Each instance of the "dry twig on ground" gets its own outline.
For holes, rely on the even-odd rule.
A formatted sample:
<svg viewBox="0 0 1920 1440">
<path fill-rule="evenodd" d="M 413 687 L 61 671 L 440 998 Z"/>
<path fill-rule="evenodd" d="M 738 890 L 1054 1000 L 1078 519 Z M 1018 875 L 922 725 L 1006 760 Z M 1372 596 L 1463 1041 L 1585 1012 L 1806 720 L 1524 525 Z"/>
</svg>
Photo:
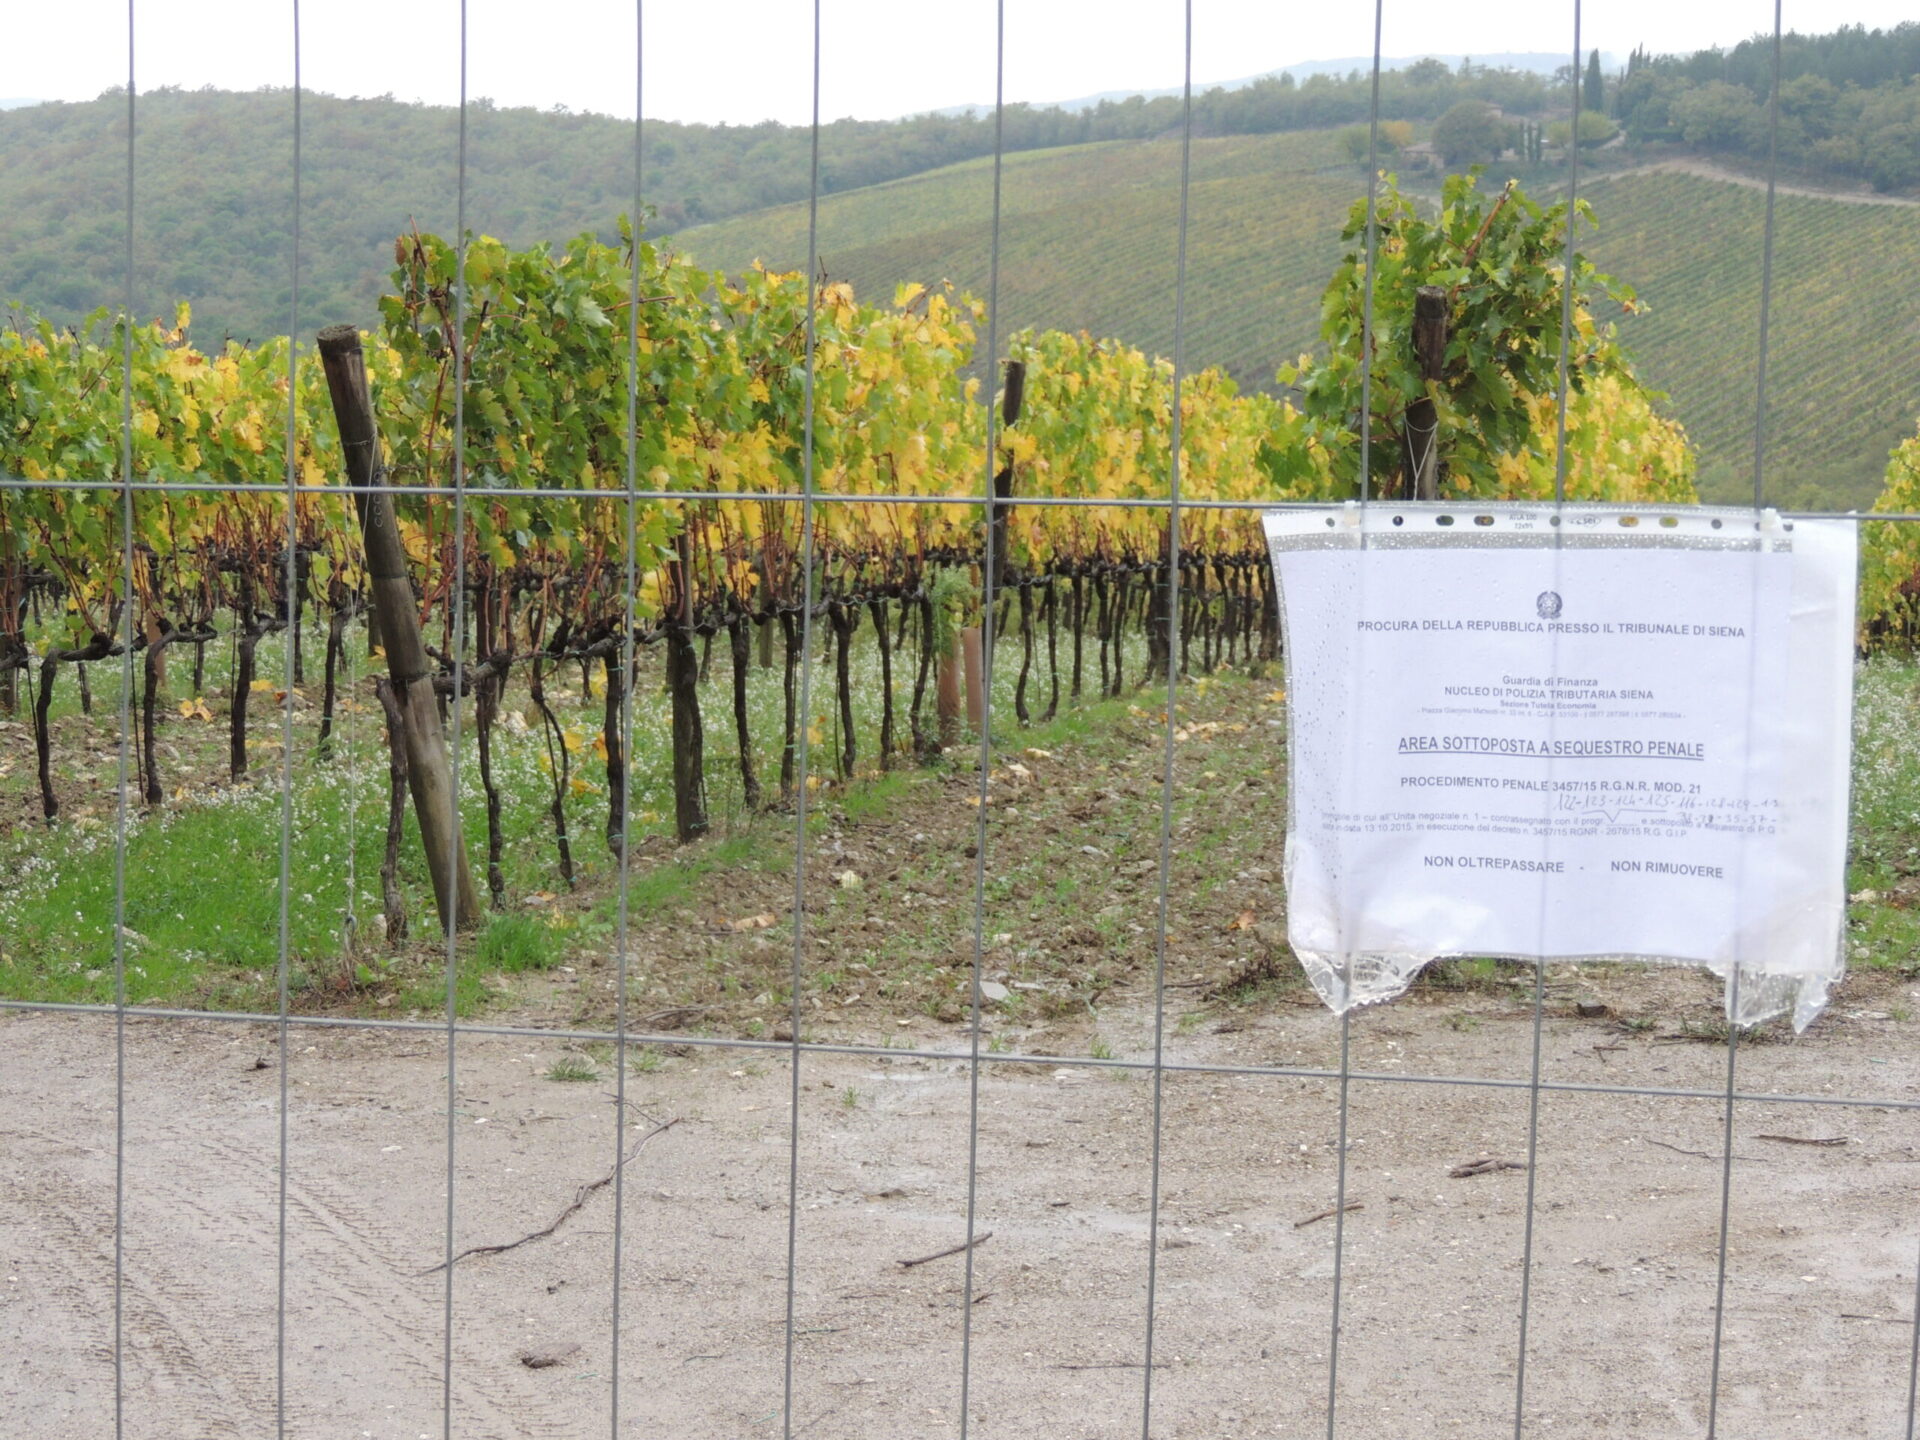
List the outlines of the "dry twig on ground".
<svg viewBox="0 0 1920 1440">
<path fill-rule="evenodd" d="M 982 1244 L 992 1237 L 993 1232 L 989 1231 L 981 1234 L 973 1239 L 926 1256 L 913 1259 L 904 1259 L 896 1262 L 903 1268 L 912 1268 L 936 1260 L 965 1252 Z"/>
<path fill-rule="evenodd" d="M 473 1246 L 452 1257 L 451 1261 L 444 1261 L 417 1273 L 422 1276 L 437 1273 L 471 1256 L 504 1253 L 538 1240 L 551 1237 L 567 1219 L 579 1211 L 594 1194 L 611 1183 L 620 1169 L 636 1157 L 650 1141 L 681 1122 L 680 1117 L 660 1123 L 640 1138 L 629 1152 L 603 1176 L 579 1187 L 572 1201 L 562 1209 L 548 1225 L 510 1242 Z"/>
</svg>

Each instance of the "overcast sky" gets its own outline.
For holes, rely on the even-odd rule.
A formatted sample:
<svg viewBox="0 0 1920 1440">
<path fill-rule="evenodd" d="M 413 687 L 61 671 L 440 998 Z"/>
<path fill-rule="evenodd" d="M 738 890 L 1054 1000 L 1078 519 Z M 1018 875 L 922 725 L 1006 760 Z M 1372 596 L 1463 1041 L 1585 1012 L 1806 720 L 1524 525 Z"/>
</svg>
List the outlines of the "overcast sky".
<svg viewBox="0 0 1920 1440">
<path fill-rule="evenodd" d="M 653 118 L 748 123 L 770 118 L 798 124 L 809 116 L 811 0 L 653 0 L 645 5 L 644 113 Z M 823 0 L 822 116 L 881 118 L 994 98 L 994 0 Z M 468 93 L 505 104 L 634 114 L 635 0 L 468 0 Z M 1175 87 L 1182 77 L 1182 0 L 1005 0 L 1007 99 L 1051 102 L 1104 91 Z M 453 103 L 459 97 L 459 0 L 306 0 L 302 18 L 304 84 L 318 91 Z M 292 0 L 136 0 L 136 85 L 239 88 L 292 83 Z M 1372 0 L 1194 0 L 1193 68 L 1196 84 L 1235 79 L 1297 62 L 1371 53 Z M 7 0 L 0 98 L 86 99 L 126 80 L 127 0 Z M 1568 50 L 1572 47 L 1572 0 L 1387 0 L 1382 49 L 1387 56 Z M 1584 43 L 1621 56 L 1641 43 L 1655 50 L 1689 50 L 1736 41 L 1772 26 L 1773 0 L 1588 0 L 1584 8 Z M 1915 16 L 1914 0 L 1788 0 L 1786 27 L 1819 32 L 1852 23 L 1887 26 Z"/>
</svg>

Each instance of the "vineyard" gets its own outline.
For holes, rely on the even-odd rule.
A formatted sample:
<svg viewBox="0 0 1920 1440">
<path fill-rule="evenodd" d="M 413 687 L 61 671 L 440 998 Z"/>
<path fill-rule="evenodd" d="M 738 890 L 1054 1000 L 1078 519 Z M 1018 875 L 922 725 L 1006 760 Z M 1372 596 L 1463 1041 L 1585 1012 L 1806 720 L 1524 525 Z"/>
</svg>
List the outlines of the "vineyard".
<svg viewBox="0 0 1920 1440">
<path fill-rule="evenodd" d="M 1364 174 L 1343 162 L 1335 131 L 1197 140 L 1192 149 L 1188 290 L 1185 335 L 1188 355 L 1223 367 L 1247 389 L 1271 384 L 1275 365 L 1312 344 L 1327 276 L 1339 259 L 1341 222 L 1365 189 Z M 1173 144 L 1116 142 L 1009 156 L 1004 165 L 1001 267 L 1002 306 L 1011 322 L 1129 336 L 1148 350 L 1169 353 L 1173 337 L 1163 289 L 1173 279 L 1181 155 Z M 992 171 L 976 162 L 825 198 L 820 205 L 821 263 L 863 290 L 883 289 L 906 279 L 942 276 L 976 289 L 986 284 Z M 806 251 L 806 209 L 787 205 L 683 232 L 679 239 L 702 263 L 731 270 L 752 264 L 803 264 Z"/>
<path fill-rule="evenodd" d="M 991 394 L 979 382 L 985 305 L 952 286 L 903 285 L 887 305 L 860 300 L 850 283 L 751 269 L 733 280 L 650 243 L 517 250 L 472 240 L 457 307 L 455 248 L 428 234 L 402 236 L 377 331 L 325 331 L 318 346 L 195 349 L 184 310 L 172 324 L 18 325 L 0 336 L 6 472 L 24 479 L 0 493 L 0 741 L 0 772 L 7 852 L 24 882 L 0 904 L 0 981 L 10 993 L 74 1000 L 107 997 L 112 873 L 102 841 L 120 765 L 103 737 L 128 709 L 129 916 L 154 958 L 128 971 L 134 999 L 185 1002 L 253 995 L 279 934 L 278 780 L 295 775 L 288 936 L 314 990 L 404 996 L 381 969 L 407 936 L 472 930 L 489 965 L 552 965 L 563 937 L 525 909 L 583 893 L 567 924 L 608 925 L 606 877 L 663 845 L 682 875 L 704 850 L 740 859 L 760 817 L 790 816 L 802 793 L 842 821 L 927 777 L 965 778 L 990 701 L 999 783 L 1017 789 L 1061 744 L 1152 713 L 1172 659 L 1219 711 L 1191 733 L 1243 732 L 1274 691 L 1279 636 L 1257 505 L 1357 495 L 1362 374 L 1370 374 L 1375 495 L 1551 496 L 1564 211 L 1456 179 L 1437 219 L 1389 189 L 1383 196 L 1373 365 L 1363 366 L 1364 207 L 1348 213 L 1323 303 L 1322 351 L 1291 372 L 1299 403 L 1242 391 L 1218 368 L 1186 373 L 1129 345 L 1061 331 L 1017 331 L 1002 346 Z M 1634 308 L 1633 292 L 1578 260 L 1566 464 L 1569 499 L 1691 501 L 1693 452 L 1639 384 L 1599 312 Z M 1459 341 L 1432 382 L 1415 367 L 1413 292 L 1428 282 L 1447 289 Z M 1444 470 L 1422 477 L 1402 461 L 1421 407 L 1446 434 Z M 134 474 L 153 489 L 113 489 L 126 402 Z M 1170 497 L 1182 500 L 1176 565 Z M 773 925 L 769 909 L 724 922 Z"/>
<path fill-rule="evenodd" d="M 124 16 L 24 16 L 0 99 L 0 1090 L 0 1350 L 0 1436 L 785 1436 L 1201 1436 L 1470 1434 L 1918 1435 L 1920 1099 L 1920 25 L 1772 36 L 1610 67 L 1608 17 L 1453 15 L 1441 57 L 1395 15 L 1107 14 L 796 6 L 557 17 L 511 5 L 366 20 L 346 8 L 127 6 Z M 1214 86 L 1283 52 L 1362 55 Z"/>
<path fill-rule="evenodd" d="M 1867 508 L 1877 496 L 1887 451 L 1912 427 L 1910 376 L 1920 359 L 1914 338 L 1920 243 L 1909 209 L 1782 195 L 1777 204 L 1770 354 L 1775 373 L 1792 379 L 1771 389 L 1768 494 L 1796 508 Z M 1601 268 L 1632 279 L 1646 307 L 1624 330 L 1648 383 L 1665 392 L 1699 453 L 1702 496 L 1735 504 L 1751 495 L 1753 401 L 1766 197 L 1757 190 L 1682 173 L 1625 173 L 1583 181 L 1599 222 L 1586 242 Z M 1340 154 L 1335 132 L 1196 139 L 1193 148 L 1187 352 L 1195 362 L 1223 366 L 1245 389 L 1272 385 L 1276 359 L 1308 349 L 1317 333 L 1324 276 L 1337 259 L 1337 227 L 1365 180 Z M 1126 335 L 1151 350 L 1171 347 L 1171 316 L 1159 284 L 1171 281 L 1179 191 L 1179 146 L 1162 141 L 1076 147 L 1014 156 L 1007 163 L 1001 265 L 1003 304 L 1013 322 Z M 989 245 L 987 169 L 964 165 L 822 200 L 821 253 L 828 268 L 866 290 L 942 275 L 969 286 L 984 283 Z M 785 206 L 685 232 L 683 242 L 708 265 L 795 264 L 805 255 L 805 209 Z M 1527 180 L 1543 189 L 1559 180 L 1545 171 Z"/>
<path fill-rule="evenodd" d="M 1920 243 L 1911 209 L 1862 206 L 1789 195 L 1777 197 L 1769 368 L 1790 382 L 1769 387 L 1767 484 L 1770 500 L 1797 508 L 1868 508 L 1879 494 L 1888 451 L 1913 428 L 1913 391 L 1907 378 L 1920 363 Z M 1673 394 L 1675 408 L 1701 452 L 1702 493 L 1741 499 L 1751 491 L 1754 374 L 1766 197 L 1755 190 L 1673 173 L 1613 178 L 1589 193 L 1603 222 L 1591 245 L 1603 267 L 1632 275 L 1654 310 L 1631 334 L 1650 381 Z M 1859 305 L 1862 293 L 1880 297 L 1874 306 Z M 1671 224 L 1678 212 L 1690 217 L 1684 227 Z"/>
</svg>

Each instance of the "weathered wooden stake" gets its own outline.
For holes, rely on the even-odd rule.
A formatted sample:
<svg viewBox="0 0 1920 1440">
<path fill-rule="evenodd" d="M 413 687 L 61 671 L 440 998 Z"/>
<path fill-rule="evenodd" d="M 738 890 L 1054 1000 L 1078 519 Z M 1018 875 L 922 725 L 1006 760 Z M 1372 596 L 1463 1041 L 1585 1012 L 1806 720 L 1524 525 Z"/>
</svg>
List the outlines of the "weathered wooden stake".
<svg viewBox="0 0 1920 1440">
<path fill-rule="evenodd" d="M 704 779 L 704 732 L 697 684 L 700 664 L 693 640 L 692 577 L 690 537 L 684 528 L 676 538 L 677 558 L 673 563 L 675 616 L 665 627 L 666 677 L 671 703 L 672 758 L 677 837 L 685 845 L 705 835 L 710 828 Z"/>
<path fill-rule="evenodd" d="M 1409 499 L 1428 500 L 1438 499 L 1439 470 L 1437 410 L 1430 395 L 1424 394 L 1407 406 L 1405 428 L 1406 465 L 1404 483 Z M 1420 286 L 1416 292 L 1413 342 L 1424 380 L 1431 384 L 1442 379 L 1448 335 L 1447 291 L 1439 286 Z"/>
<path fill-rule="evenodd" d="M 364 540 L 372 615 L 384 645 L 388 671 L 404 718 L 408 779 L 442 925 L 466 930 L 478 924 L 482 914 L 454 800 L 452 770 L 404 550 L 383 466 L 358 330 L 349 324 L 322 329 L 316 337 L 341 439 L 347 478 L 353 487 Z"/>
<path fill-rule="evenodd" d="M 982 626 L 969 626 L 961 629 L 960 634 L 968 720 L 977 734 L 985 725 L 985 700 L 984 691 L 986 668 Z"/>
</svg>

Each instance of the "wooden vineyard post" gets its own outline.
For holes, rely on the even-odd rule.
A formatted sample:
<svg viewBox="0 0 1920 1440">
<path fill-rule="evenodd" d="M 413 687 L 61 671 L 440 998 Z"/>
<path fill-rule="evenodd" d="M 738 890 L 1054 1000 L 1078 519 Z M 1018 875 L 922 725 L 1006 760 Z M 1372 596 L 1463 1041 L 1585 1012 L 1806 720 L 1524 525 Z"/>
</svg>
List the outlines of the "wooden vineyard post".
<svg viewBox="0 0 1920 1440">
<path fill-rule="evenodd" d="M 1437 500 L 1439 473 L 1437 410 L 1431 395 L 1423 394 L 1407 406 L 1405 425 L 1406 468 L 1405 487 L 1408 499 Z M 1440 286 L 1420 286 L 1416 292 L 1413 340 L 1423 379 L 1430 384 L 1441 379 L 1448 340 L 1447 292 Z"/>
<path fill-rule="evenodd" d="M 0 713 L 10 717 L 16 714 L 18 699 L 17 675 L 29 662 L 24 639 L 25 603 L 24 564 L 17 557 L 13 527 L 0 514 Z"/>
<path fill-rule="evenodd" d="M 673 618 L 664 626 L 666 650 L 666 678 L 671 701 L 674 787 L 677 837 L 683 845 L 706 835 L 710 825 L 704 779 L 704 736 L 698 690 L 699 662 L 694 642 L 690 537 L 684 527 L 676 539 L 676 557 L 671 566 L 674 579 Z"/>
<path fill-rule="evenodd" d="M 989 507 L 988 548 L 992 563 L 982 570 L 982 613 L 989 618 L 1010 568 L 1008 538 L 1012 507 L 1014 463 L 1010 455 L 994 474 L 992 482 L 993 502 Z M 990 681 L 991 656 L 986 653 L 982 626 L 962 628 L 960 635 L 968 719 L 977 732 L 984 727 L 986 712 L 985 690 Z M 1009 428 L 1019 421 L 1023 403 L 1026 366 L 1021 360 L 1007 361 L 1002 399 L 1002 428 Z M 945 739 L 948 712 L 945 707 L 947 672 L 943 663 L 940 694 L 943 743 Z"/>
<path fill-rule="evenodd" d="M 961 704 L 960 647 L 960 634 L 957 630 L 953 637 L 953 647 L 938 657 L 936 673 L 936 705 L 938 741 L 943 748 L 958 743 L 960 737 L 959 722 Z"/>
<path fill-rule="evenodd" d="M 994 474 L 992 487 L 995 500 L 991 513 L 991 529 L 992 577 L 983 592 L 983 607 L 990 610 L 996 601 L 998 588 L 1004 583 L 1008 570 L 1008 537 L 1013 508 L 1010 502 L 1013 494 L 1014 462 L 1010 455 Z M 1003 428 L 1010 428 L 1018 421 L 1023 404 L 1025 372 L 1025 362 L 1011 360 L 1006 363 L 1002 407 Z"/>
<path fill-rule="evenodd" d="M 960 635 L 964 673 L 968 721 L 977 732 L 985 725 L 985 662 L 982 626 L 971 626 L 962 628 Z"/>
<path fill-rule="evenodd" d="M 760 669 L 771 669 L 774 665 L 774 626 L 770 610 L 766 616 L 757 622 L 757 662 Z M 764 556 L 754 560 L 754 569 L 757 579 L 757 593 L 762 596 L 770 596 L 773 592 L 771 567 Z"/>
<path fill-rule="evenodd" d="M 372 618 L 380 629 L 390 679 L 405 720 L 407 775 L 442 925 L 466 930 L 478 924 L 481 912 L 470 864 L 455 808 L 452 770 L 405 553 L 382 462 L 359 334 L 351 324 L 323 328 L 316 338 L 341 439 L 347 479 L 355 488 L 354 497 L 364 539 Z"/>
</svg>

